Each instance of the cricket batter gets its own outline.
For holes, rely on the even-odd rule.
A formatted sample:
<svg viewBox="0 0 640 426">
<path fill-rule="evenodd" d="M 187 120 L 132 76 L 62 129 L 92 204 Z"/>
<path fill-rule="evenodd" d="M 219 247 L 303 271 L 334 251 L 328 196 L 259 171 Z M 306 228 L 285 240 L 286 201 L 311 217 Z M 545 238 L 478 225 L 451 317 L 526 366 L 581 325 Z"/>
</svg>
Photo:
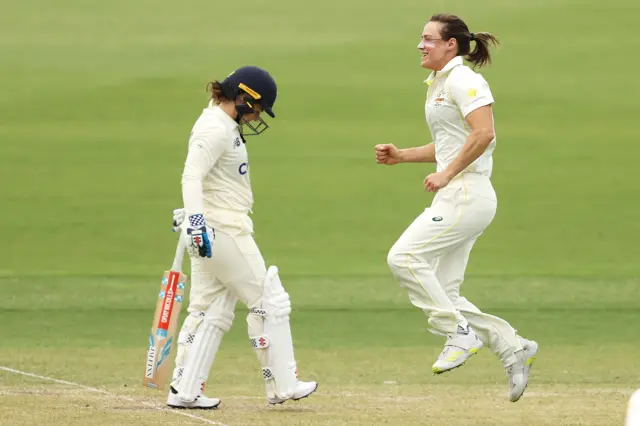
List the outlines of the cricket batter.
<svg viewBox="0 0 640 426">
<path fill-rule="evenodd" d="M 493 164 L 492 154 L 496 145 L 492 108 L 494 101 L 489 86 L 483 77 L 464 65 L 463 58 L 475 66 L 482 66 L 491 61 L 489 43 L 497 44 L 497 38 L 486 32 L 472 33 L 461 19 L 455 15 L 437 14 L 424 27 L 418 48 L 421 54 L 421 66 L 432 71 L 426 82 L 427 86 L 425 113 L 433 142 L 421 147 L 400 150 L 390 143 L 375 146 L 377 163 L 389 165 L 405 162 L 437 163 L 437 172 L 428 175 L 424 181 L 424 190 L 436 193 L 431 206 L 416 218 L 392 247 L 388 255 L 389 267 L 401 286 L 407 289 L 411 303 L 425 312 L 432 332 L 447 338 L 444 348 L 431 369 L 438 375 L 462 365 L 486 344 L 501 361 L 509 377 L 509 401 L 518 401 L 527 386 L 530 369 L 538 349 L 537 343 L 518 336 L 512 326 L 503 319 L 484 313 L 460 294 L 460 289 L 471 250 L 476 240 L 493 220 L 497 206 L 497 199 L 490 180 Z"/>
<path fill-rule="evenodd" d="M 289 321 L 291 306 L 289 296 L 281 284 L 276 266 L 267 267 L 252 235 L 253 227 L 249 215 L 253 203 L 245 136 L 260 134 L 269 127 L 260 115 L 263 111 L 274 119 L 273 108 L 277 94 L 276 83 L 269 73 L 259 67 L 247 66 L 236 70 L 223 81 L 209 83 L 212 99 L 193 126 L 182 178 L 182 191 L 184 208 L 174 211 L 174 226 L 180 228 L 191 259 L 191 283 L 188 314 L 179 334 L 176 364 L 168 398 L 168 406 L 176 408 L 216 408 L 220 403 L 220 399 L 203 396 L 203 389 L 223 336 L 232 325 L 236 300 L 242 301 L 250 310 L 247 319 L 249 339 L 261 365 L 268 402 L 274 404 L 305 398 L 316 390 L 318 383 L 298 381 Z"/>
</svg>

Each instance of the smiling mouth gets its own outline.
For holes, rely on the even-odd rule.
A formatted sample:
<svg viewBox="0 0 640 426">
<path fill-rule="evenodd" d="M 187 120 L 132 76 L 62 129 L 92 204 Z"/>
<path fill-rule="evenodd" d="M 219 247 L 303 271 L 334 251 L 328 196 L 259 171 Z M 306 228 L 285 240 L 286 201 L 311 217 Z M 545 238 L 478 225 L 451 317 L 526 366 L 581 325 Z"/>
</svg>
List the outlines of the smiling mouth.
<svg viewBox="0 0 640 426">
<path fill-rule="evenodd" d="M 421 58 L 425 58 L 428 57 L 429 54 L 424 52 L 422 53 L 421 54 Z"/>
</svg>

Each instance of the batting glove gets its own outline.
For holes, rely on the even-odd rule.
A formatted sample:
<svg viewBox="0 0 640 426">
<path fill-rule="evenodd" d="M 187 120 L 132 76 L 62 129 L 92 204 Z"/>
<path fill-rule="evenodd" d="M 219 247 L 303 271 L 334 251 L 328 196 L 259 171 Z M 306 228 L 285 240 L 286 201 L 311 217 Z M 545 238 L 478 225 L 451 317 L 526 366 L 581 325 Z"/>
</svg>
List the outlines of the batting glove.
<svg viewBox="0 0 640 426">
<path fill-rule="evenodd" d="M 203 214 L 194 214 L 189 217 L 189 226 L 186 231 L 189 238 L 189 243 L 188 250 L 191 255 L 196 254 L 201 257 L 212 258 L 212 244 L 215 237 L 214 230 L 206 225 Z"/>
</svg>

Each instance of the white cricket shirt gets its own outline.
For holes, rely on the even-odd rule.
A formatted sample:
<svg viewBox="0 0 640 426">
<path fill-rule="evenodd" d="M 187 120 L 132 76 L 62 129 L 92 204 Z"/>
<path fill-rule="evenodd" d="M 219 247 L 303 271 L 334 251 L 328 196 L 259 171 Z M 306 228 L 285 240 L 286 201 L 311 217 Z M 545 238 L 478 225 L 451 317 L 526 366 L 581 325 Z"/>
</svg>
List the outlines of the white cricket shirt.
<svg viewBox="0 0 640 426">
<path fill-rule="evenodd" d="M 457 157 L 472 130 L 464 118 L 477 108 L 495 103 L 488 84 L 482 76 L 463 64 L 462 56 L 458 56 L 453 59 L 440 71 L 431 73 L 426 82 L 428 86 L 425 107 L 425 116 L 432 135 L 432 139 L 435 145 L 435 152 L 438 171 L 442 171 Z M 491 177 L 493 163 L 492 154 L 495 148 L 496 142 L 495 137 L 483 154 L 465 169 L 465 171 L 485 175 Z"/>
<path fill-rule="evenodd" d="M 239 132 L 238 124 L 219 107 L 210 102 L 195 123 L 191 132 L 182 180 L 183 201 L 187 216 L 196 213 L 204 213 L 207 224 L 215 228 L 227 226 L 251 229 L 251 222 L 248 216 L 253 204 L 253 197 L 250 183 L 248 157 L 246 147 Z"/>
</svg>

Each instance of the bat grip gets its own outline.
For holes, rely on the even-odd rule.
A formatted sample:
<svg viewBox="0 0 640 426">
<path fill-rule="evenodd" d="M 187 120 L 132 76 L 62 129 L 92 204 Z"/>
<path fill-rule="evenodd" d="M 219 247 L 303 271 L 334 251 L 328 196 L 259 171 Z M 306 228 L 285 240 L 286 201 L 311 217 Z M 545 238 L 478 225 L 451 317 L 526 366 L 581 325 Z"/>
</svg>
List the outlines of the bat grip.
<svg viewBox="0 0 640 426">
<path fill-rule="evenodd" d="M 173 271 L 181 272 L 184 254 L 186 247 L 180 234 L 178 240 L 176 251 L 171 269 Z"/>
</svg>

